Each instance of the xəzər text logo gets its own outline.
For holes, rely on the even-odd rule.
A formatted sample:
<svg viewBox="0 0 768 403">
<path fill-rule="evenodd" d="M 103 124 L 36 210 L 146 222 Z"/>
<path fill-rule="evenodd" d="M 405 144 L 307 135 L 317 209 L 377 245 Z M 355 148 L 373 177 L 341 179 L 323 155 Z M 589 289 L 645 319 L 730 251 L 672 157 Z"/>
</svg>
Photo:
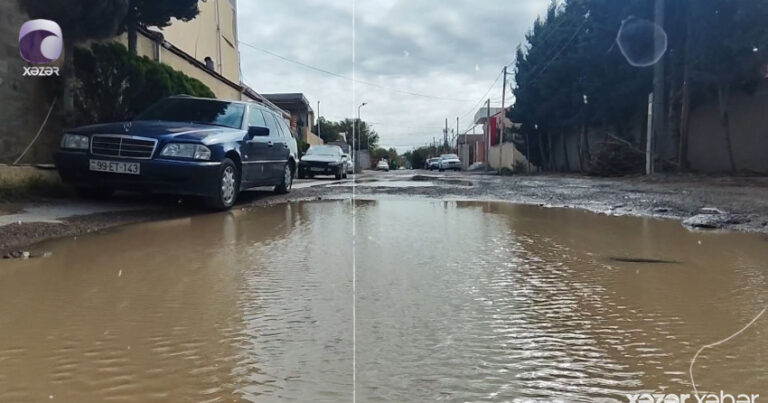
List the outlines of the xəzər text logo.
<svg viewBox="0 0 768 403">
<path fill-rule="evenodd" d="M 61 56 L 63 45 L 63 36 L 60 26 L 54 21 L 42 19 L 37 19 L 28 21 L 21 26 L 19 33 L 19 51 L 22 58 L 28 62 L 35 64 L 44 64 L 54 62 Z M 59 68 L 54 66 L 25 66 L 22 76 L 44 76 L 59 75 Z"/>
<path fill-rule="evenodd" d="M 55 67 L 47 66 L 43 67 L 33 66 L 24 66 L 24 71 L 21 76 L 50 76 L 54 75 L 59 76 L 59 67 Z"/>
<path fill-rule="evenodd" d="M 734 395 L 720 391 L 719 394 L 710 393 L 700 394 L 674 394 L 654 393 L 632 394 L 626 394 L 629 403 L 756 403 L 760 394 L 742 394 Z"/>
</svg>

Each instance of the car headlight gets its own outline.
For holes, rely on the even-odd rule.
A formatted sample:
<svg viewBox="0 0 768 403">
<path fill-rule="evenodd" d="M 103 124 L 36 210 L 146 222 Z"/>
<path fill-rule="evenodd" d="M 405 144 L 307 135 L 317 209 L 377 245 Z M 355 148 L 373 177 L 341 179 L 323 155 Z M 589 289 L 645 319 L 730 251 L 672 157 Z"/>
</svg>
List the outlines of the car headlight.
<svg viewBox="0 0 768 403">
<path fill-rule="evenodd" d="M 211 152 L 209 148 L 203 145 L 184 143 L 170 143 L 165 146 L 161 152 L 161 156 L 176 158 L 185 158 L 201 160 L 209 160 L 211 156 Z"/>
<path fill-rule="evenodd" d="M 64 134 L 60 143 L 60 147 L 64 149 L 74 149 L 87 150 L 89 147 L 89 137 L 84 135 L 70 134 Z"/>
</svg>

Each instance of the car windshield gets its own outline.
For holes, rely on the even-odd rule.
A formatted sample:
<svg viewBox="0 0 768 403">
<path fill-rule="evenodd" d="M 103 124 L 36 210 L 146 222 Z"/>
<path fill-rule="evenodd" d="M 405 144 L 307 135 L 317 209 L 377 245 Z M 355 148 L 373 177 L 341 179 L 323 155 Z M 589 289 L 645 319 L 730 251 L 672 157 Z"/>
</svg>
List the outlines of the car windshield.
<svg viewBox="0 0 768 403">
<path fill-rule="evenodd" d="M 333 156 L 337 156 L 341 155 L 341 149 L 337 146 L 311 146 L 305 155 L 316 155 Z"/>
<path fill-rule="evenodd" d="M 446 154 L 441 156 L 441 159 L 458 159 L 458 156 L 454 154 Z"/>
<path fill-rule="evenodd" d="M 240 128 L 242 123 L 245 108 L 244 104 L 221 101 L 192 98 L 167 98 L 155 104 L 137 116 L 135 120 L 159 120 L 181 122 L 186 122 L 235 128 Z"/>
</svg>

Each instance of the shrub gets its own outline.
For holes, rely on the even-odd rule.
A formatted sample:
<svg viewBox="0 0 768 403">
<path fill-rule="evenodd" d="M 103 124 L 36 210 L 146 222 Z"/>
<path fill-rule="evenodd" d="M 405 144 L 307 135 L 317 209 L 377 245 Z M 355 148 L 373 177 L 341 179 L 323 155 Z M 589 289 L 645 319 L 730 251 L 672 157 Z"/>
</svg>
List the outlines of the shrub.
<svg viewBox="0 0 768 403">
<path fill-rule="evenodd" d="M 589 168 L 589 174 L 597 176 L 621 176 L 640 173 L 643 171 L 644 163 L 644 156 L 626 143 L 610 140 L 602 144 L 599 151 L 594 155 Z"/>
<path fill-rule="evenodd" d="M 75 94 L 76 122 L 80 124 L 107 121 L 129 120 L 155 102 L 165 97 L 180 94 L 211 98 L 215 97 L 212 91 L 203 83 L 163 64 L 154 61 L 146 57 L 141 57 L 131 54 L 121 43 L 94 43 L 90 49 L 79 47 L 75 48 L 75 56 L 74 61 L 77 83 Z"/>
</svg>

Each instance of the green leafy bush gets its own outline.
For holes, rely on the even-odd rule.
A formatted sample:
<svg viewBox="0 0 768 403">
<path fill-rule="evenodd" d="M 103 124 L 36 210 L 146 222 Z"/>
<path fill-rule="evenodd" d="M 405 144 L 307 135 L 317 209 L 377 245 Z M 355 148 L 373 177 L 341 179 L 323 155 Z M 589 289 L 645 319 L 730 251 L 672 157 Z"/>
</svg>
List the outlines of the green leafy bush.
<svg viewBox="0 0 768 403">
<path fill-rule="evenodd" d="M 132 54 L 120 43 L 94 43 L 90 49 L 76 47 L 74 60 L 77 83 L 75 94 L 76 120 L 78 124 L 113 121 L 129 120 L 155 102 L 167 96 L 182 94 L 211 98 L 215 97 L 214 93 L 203 83 L 163 64 L 154 61 L 146 57 L 140 57 Z"/>
</svg>

